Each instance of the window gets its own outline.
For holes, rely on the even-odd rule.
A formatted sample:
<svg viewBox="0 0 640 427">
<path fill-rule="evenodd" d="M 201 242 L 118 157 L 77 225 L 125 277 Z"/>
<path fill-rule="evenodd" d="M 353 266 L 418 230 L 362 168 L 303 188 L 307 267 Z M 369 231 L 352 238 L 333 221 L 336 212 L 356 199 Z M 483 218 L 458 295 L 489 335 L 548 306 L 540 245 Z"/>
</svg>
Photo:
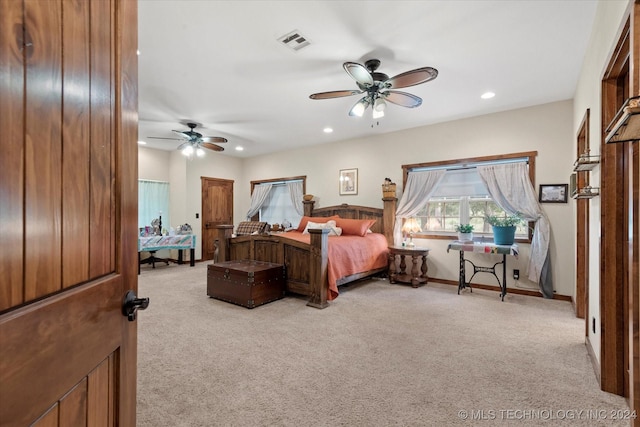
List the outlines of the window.
<svg viewBox="0 0 640 427">
<path fill-rule="evenodd" d="M 284 183 L 274 184 L 259 212 L 259 217 L 260 221 L 264 221 L 270 224 L 281 224 L 290 223 L 294 225 L 298 225 L 302 217 L 295 209 L 292 202 L 288 186 Z"/>
<path fill-rule="evenodd" d="M 163 228 L 169 229 L 170 224 L 169 209 L 169 182 L 145 180 L 139 180 L 138 197 L 139 198 L 138 205 L 138 226 L 143 227 L 151 225 L 152 220 L 157 219 L 161 214 L 162 220 Z"/>
<path fill-rule="evenodd" d="M 271 188 L 261 204 L 258 202 L 255 204 L 256 208 L 250 212 L 256 212 L 250 219 L 264 221 L 270 224 L 282 224 L 289 223 L 293 226 L 297 226 L 301 220 L 303 212 L 302 205 L 302 197 L 306 188 L 306 176 L 297 176 L 299 177 L 279 178 L 269 180 L 253 181 L 251 183 L 252 198 L 256 196 L 256 187 L 265 185 L 269 185 Z M 296 209 L 292 201 L 291 190 L 297 195 L 293 197 L 299 199 L 299 205 Z"/>
<path fill-rule="evenodd" d="M 533 168 L 536 152 L 528 152 L 471 159 L 457 160 L 403 166 L 404 176 L 407 177 L 408 172 L 432 169 L 446 169 L 445 175 L 429 199 L 424 202 L 424 206 L 416 215 L 422 229 L 420 235 L 426 238 L 444 238 L 449 239 L 456 233 L 455 228 L 458 224 L 472 224 L 474 228 L 474 234 L 492 237 L 492 227 L 484 220 L 488 216 L 507 216 L 506 212 L 493 201 L 475 166 L 518 161 L 528 162 L 529 170 L 529 178 L 533 184 Z M 530 240 L 532 224 L 520 224 L 516 230 L 516 238 L 520 240 Z"/>
<path fill-rule="evenodd" d="M 455 226 L 459 224 L 473 224 L 475 234 L 483 233 L 492 234 L 491 226 L 484 220 L 489 215 L 502 217 L 508 215 L 488 196 L 482 196 L 474 197 L 465 196 L 461 197 L 431 197 L 425 206 L 416 216 L 420 223 L 423 233 L 432 233 L 436 234 L 455 233 Z M 526 224 L 520 224 L 516 230 L 516 236 L 527 239 L 528 228 Z"/>
</svg>

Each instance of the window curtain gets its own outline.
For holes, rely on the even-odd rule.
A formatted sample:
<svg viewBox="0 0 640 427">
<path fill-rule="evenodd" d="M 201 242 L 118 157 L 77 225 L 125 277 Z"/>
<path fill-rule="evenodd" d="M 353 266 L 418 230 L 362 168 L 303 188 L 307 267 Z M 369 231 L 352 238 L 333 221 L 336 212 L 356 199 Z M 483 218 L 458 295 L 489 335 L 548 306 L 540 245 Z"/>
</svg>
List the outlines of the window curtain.
<svg viewBox="0 0 640 427">
<path fill-rule="evenodd" d="M 272 187 L 272 184 L 262 184 L 255 186 L 251 198 L 251 204 L 248 212 L 247 213 L 247 219 L 250 220 L 254 215 L 258 213 L 260 209 L 266 200 Z"/>
<path fill-rule="evenodd" d="M 413 172 L 409 172 L 405 188 L 402 197 L 396 210 L 396 218 L 394 228 L 394 244 L 399 245 L 402 240 L 402 219 L 413 216 L 420 211 L 420 210 L 431 196 L 445 175 L 445 170 L 436 170 Z"/>
<path fill-rule="evenodd" d="M 528 279 L 538 283 L 541 292 L 545 298 L 553 298 L 553 286 L 551 272 L 549 249 L 550 233 L 550 225 L 539 204 L 532 184 L 529 178 L 527 167 L 525 163 L 508 164 L 481 166 L 477 167 L 479 173 L 486 185 L 491 196 L 497 204 L 509 214 L 521 213 L 526 220 L 536 222 L 531 243 L 531 251 L 528 269 Z"/>
<path fill-rule="evenodd" d="M 303 185 L 302 181 L 292 181 L 287 183 L 287 185 L 291 199 L 292 204 L 297 214 L 302 217 L 304 213 L 303 202 L 302 204 L 303 196 Z"/>
<path fill-rule="evenodd" d="M 163 228 L 170 229 L 169 202 L 169 182 L 142 180 L 138 180 L 138 219 L 139 227 L 143 227 L 151 225 L 152 220 L 157 218 L 162 214 L 162 220 Z"/>
</svg>

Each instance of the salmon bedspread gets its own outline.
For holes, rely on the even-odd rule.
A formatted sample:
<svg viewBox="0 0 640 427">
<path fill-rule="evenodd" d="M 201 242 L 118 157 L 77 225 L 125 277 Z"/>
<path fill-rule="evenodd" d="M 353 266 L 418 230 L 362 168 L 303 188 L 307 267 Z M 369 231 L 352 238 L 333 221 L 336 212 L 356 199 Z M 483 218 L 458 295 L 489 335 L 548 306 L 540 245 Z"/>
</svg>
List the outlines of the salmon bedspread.
<svg viewBox="0 0 640 427">
<path fill-rule="evenodd" d="M 385 236 L 379 233 L 370 233 L 363 237 L 351 235 L 328 236 L 328 280 L 329 290 L 327 300 L 333 300 L 339 295 L 337 283 L 339 279 L 358 273 L 365 272 L 386 267 L 388 263 L 388 246 Z M 296 231 L 290 231 L 282 234 L 283 237 L 309 244 L 311 235 Z"/>
</svg>

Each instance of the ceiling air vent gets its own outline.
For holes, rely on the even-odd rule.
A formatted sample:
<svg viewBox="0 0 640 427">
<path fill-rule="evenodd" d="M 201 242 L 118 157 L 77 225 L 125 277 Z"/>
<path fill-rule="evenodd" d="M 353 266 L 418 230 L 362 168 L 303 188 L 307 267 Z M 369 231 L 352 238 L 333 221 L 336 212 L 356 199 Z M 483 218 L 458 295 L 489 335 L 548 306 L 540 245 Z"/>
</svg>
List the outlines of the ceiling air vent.
<svg viewBox="0 0 640 427">
<path fill-rule="evenodd" d="M 297 51 L 309 45 L 310 43 L 307 38 L 303 36 L 296 30 L 295 30 L 279 38 L 278 41 L 284 45 L 295 51 Z"/>
</svg>

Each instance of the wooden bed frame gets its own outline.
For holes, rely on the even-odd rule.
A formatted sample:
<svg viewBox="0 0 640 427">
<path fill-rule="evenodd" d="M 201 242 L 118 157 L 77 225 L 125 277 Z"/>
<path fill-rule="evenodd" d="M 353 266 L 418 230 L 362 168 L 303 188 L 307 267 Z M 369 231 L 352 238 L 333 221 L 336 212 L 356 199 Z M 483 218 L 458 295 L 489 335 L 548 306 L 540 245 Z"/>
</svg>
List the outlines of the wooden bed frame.
<svg viewBox="0 0 640 427">
<path fill-rule="evenodd" d="M 327 307 L 328 281 L 327 267 L 328 249 L 328 230 L 310 230 L 310 245 L 282 237 L 277 233 L 258 235 L 232 237 L 233 225 L 216 225 L 214 233 L 214 243 L 217 257 L 214 262 L 244 259 L 272 262 L 285 265 L 287 274 L 286 288 L 288 292 L 310 296 L 308 305 L 320 309 Z M 382 198 L 384 205 L 384 209 L 343 204 L 314 210 L 314 201 L 304 201 L 304 216 L 324 217 L 338 215 L 342 218 L 361 219 L 376 219 L 376 223 L 370 228 L 374 232 L 384 234 L 389 245 L 393 245 L 393 230 L 397 200 L 395 197 Z M 338 282 L 337 286 L 386 271 L 386 267 L 341 278 Z"/>
</svg>

